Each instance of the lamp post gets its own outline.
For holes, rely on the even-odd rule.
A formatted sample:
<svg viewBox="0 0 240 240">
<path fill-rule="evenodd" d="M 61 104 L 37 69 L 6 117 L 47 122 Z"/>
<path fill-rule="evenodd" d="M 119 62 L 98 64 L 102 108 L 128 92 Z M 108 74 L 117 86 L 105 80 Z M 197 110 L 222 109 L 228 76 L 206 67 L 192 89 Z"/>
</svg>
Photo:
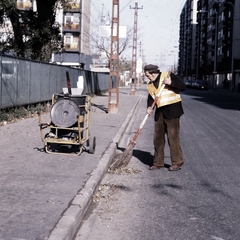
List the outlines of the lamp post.
<svg viewBox="0 0 240 240">
<path fill-rule="evenodd" d="M 235 38 L 234 40 L 235 36 L 234 30 L 235 24 L 234 16 L 235 6 L 234 7 L 233 3 L 229 2 L 225 2 L 230 5 L 231 5 L 232 9 L 232 17 L 233 21 L 232 26 L 232 44 L 231 59 L 231 70 L 232 78 L 231 91 L 233 91 L 235 87 L 235 83 L 234 68 L 234 52 L 235 42 Z"/>
<path fill-rule="evenodd" d="M 175 56 L 176 58 L 175 53 L 176 52 L 178 51 L 172 51 L 170 52 L 174 54 L 171 54 L 174 56 L 174 60 L 173 69 L 174 74 L 176 70 L 175 69 Z"/>
<path fill-rule="evenodd" d="M 218 42 L 217 39 L 218 41 L 217 35 L 218 37 L 218 9 L 216 10 L 215 23 L 215 36 L 214 51 L 214 65 L 213 72 L 214 76 L 213 83 L 213 88 L 217 87 L 216 86 L 217 80 L 217 51 L 218 47 L 217 49 Z"/>
</svg>

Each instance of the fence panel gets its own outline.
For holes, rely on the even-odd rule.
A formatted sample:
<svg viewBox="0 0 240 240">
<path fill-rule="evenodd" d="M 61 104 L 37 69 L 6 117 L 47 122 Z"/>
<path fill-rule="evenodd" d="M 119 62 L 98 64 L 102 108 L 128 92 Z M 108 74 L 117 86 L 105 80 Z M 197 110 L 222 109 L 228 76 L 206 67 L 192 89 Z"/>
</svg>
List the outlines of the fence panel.
<svg viewBox="0 0 240 240">
<path fill-rule="evenodd" d="M 66 71 L 70 72 L 69 73 L 72 88 L 76 88 L 77 86 L 78 77 L 82 75 L 84 83 L 83 84 L 84 88 L 82 94 L 92 94 L 108 90 L 109 73 L 99 73 L 63 66 L 32 61 L 9 56 L 0 55 L 0 109 L 24 105 L 36 104 L 41 102 L 50 101 L 53 93 L 62 93 L 63 89 L 67 87 L 66 76 Z"/>
<path fill-rule="evenodd" d="M 60 80 L 58 74 L 58 69 L 54 66 L 56 65 L 53 65 L 49 67 L 49 77 L 48 75 L 49 81 L 49 90 L 51 94 L 56 93 L 57 89 L 58 83 Z"/>
<path fill-rule="evenodd" d="M 50 87 L 50 75 L 49 77 L 50 69 L 49 71 L 50 65 L 48 64 L 41 63 L 40 74 L 40 84 L 41 98 L 40 100 L 41 102 L 48 101 L 52 98 L 50 97 L 52 93 Z"/>
<path fill-rule="evenodd" d="M 1 105 L 5 107 L 13 107 L 17 105 L 16 98 L 17 100 L 17 60 L 13 58 L 12 59 L 7 57 L 2 57 L 1 67 L 2 69 L 1 73 L 2 91 L 2 103 Z"/>
<path fill-rule="evenodd" d="M 17 69 L 17 95 L 16 104 L 17 106 L 29 104 L 29 91 L 30 73 L 30 61 L 18 60 Z"/>
<path fill-rule="evenodd" d="M 96 74 L 95 79 L 96 77 L 99 88 L 101 91 L 106 91 L 104 90 L 108 89 L 109 81 L 109 74 L 107 73 L 102 73 L 100 74 Z"/>
<path fill-rule="evenodd" d="M 32 104 L 40 102 L 41 97 L 40 82 L 42 78 L 41 77 L 41 66 L 39 63 L 35 62 L 31 62 L 30 79 L 31 79 L 29 83 L 29 104 Z"/>
<path fill-rule="evenodd" d="M 60 93 L 62 92 L 64 87 L 67 87 L 66 78 L 66 71 L 68 71 L 68 68 L 66 67 L 59 66 L 55 65 L 54 68 L 56 72 L 55 72 L 53 76 L 54 76 L 54 78 L 53 80 L 51 76 L 51 80 L 53 81 L 55 80 L 57 84 L 56 87 L 56 89 L 51 93 Z"/>
</svg>

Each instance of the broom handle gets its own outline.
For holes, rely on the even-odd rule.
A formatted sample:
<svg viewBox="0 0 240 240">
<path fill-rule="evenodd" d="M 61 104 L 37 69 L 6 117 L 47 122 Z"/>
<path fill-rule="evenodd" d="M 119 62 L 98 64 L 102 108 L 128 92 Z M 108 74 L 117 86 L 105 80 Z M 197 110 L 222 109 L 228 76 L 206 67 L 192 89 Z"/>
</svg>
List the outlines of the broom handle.
<svg viewBox="0 0 240 240">
<path fill-rule="evenodd" d="M 68 94 L 71 95 L 72 95 L 71 88 L 71 84 L 70 80 L 69 73 L 67 70 L 66 72 L 67 86 L 68 90 Z"/>
<path fill-rule="evenodd" d="M 139 129 L 137 131 L 132 140 L 132 142 L 135 142 L 137 138 L 140 133 L 141 130 L 145 124 L 145 123 L 147 119 L 147 118 L 151 115 L 147 113 L 142 122 L 140 125 Z M 152 111 L 159 98 L 162 93 L 163 90 L 165 86 L 165 84 L 162 84 L 162 85 L 157 95 L 155 96 L 154 101 L 150 107 Z"/>
</svg>

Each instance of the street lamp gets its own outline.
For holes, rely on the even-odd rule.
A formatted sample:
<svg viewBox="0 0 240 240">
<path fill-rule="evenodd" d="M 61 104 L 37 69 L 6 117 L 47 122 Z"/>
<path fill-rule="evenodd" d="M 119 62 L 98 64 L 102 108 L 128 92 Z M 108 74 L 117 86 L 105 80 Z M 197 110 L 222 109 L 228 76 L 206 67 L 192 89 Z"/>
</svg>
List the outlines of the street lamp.
<svg viewBox="0 0 240 240">
<path fill-rule="evenodd" d="M 171 55 L 174 55 L 174 64 L 173 69 L 175 74 L 175 60 L 176 54 L 174 53 L 178 52 L 176 49 L 176 51 L 172 51 L 170 52 L 174 54 Z"/>
<path fill-rule="evenodd" d="M 216 10 L 215 23 L 215 36 L 214 51 L 214 64 L 213 75 L 214 73 L 213 88 L 217 87 L 216 86 L 217 80 L 217 57 L 218 41 L 218 37 L 217 39 L 218 33 L 218 13 L 219 9 Z"/>
<path fill-rule="evenodd" d="M 235 41 L 234 37 L 235 38 L 234 30 L 235 26 L 235 22 L 234 17 L 235 5 L 234 7 L 233 3 L 229 2 L 225 2 L 230 5 L 231 5 L 232 9 L 232 17 L 233 21 L 232 26 L 232 46 L 231 61 L 231 69 L 232 79 L 231 90 L 233 91 L 235 87 L 235 83 L 234 70 L 234 53 Z"/>
</svg>

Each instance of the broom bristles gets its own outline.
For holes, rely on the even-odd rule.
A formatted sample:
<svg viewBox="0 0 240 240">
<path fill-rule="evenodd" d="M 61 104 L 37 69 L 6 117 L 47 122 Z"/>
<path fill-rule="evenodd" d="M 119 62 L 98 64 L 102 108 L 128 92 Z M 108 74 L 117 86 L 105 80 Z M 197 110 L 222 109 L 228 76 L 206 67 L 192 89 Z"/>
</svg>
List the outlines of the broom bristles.
<svg viewBox="0 0 240 240">
<path fill-rule="evenodd" d="M 119 155 L 110 167 L 110 170 L 114 170 L 118 168 L 127 166 L 131 159 L 133 151 L 134 146 L 135 148 L 136 142 L 132 141 L 131 140 L 127 147 L 124 151 L 124 152 Z"/>
</svg>

